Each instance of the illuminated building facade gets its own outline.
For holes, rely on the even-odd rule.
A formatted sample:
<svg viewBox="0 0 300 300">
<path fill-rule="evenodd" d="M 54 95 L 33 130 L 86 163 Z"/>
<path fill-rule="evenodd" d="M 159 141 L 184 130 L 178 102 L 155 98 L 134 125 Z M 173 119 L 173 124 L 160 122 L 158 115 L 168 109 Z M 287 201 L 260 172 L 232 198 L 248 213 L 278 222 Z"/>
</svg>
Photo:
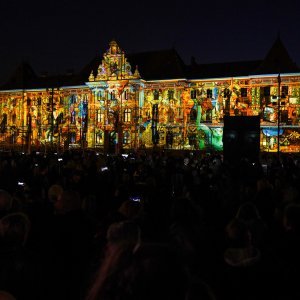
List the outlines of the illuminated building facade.
<svg viewBox="0 0 300 300">
<path fill-rule="evenodd" d="M 280 152 L 300 152 L 300 70 L 292 61 L 279 37 L 263 60 L 242 62 L 207 64 L 198 64 L 194 61 L 189 65 L 185 65 L 174 49 L 169 50 L 126 55 L 115 41 L 111 42 L 107 52 L 91 61 L 80 73 L 61 76 L 37 76 L 28 64 L 22 64 L 9 81 L 0 88 L 0 142 L 3 147 L 22 147 L 23 149 L 55 147 L 60 149 L 77 148 L 97 148 L 117 153 L 127 149 L 134 149 L 158 147 L 171 149 L 222 150 L 223 121 L 224 115 L 261 116 L 261 151 L 277 151 L 279 135 Z"/>
</svg>

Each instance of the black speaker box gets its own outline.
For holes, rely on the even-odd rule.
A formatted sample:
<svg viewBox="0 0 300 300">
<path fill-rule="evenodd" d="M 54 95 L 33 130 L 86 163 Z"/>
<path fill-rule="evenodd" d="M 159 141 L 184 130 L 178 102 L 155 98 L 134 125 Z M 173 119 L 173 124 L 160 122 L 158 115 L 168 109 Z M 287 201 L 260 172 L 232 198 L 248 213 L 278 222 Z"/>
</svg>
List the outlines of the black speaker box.
<svg viewBox="0 0 300 300">
<path fill-rule="evenodd" d="M 260 120 L 259 116 L 224 116 L 223 146 L 223 152 L 224 160 L 233 163 L 237 163 L 241 161 L 242 158 L 247 159 L 252 162 L 259 162 L 260 144 Z"/>
</svg>

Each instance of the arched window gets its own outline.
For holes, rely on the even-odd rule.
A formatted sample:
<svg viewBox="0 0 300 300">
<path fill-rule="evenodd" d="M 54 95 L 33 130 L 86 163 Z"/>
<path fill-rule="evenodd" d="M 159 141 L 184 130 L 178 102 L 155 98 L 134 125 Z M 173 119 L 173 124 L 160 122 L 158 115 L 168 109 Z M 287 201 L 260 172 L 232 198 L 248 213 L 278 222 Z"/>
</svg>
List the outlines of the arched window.
<svg viewBox="0 0 300 300">
<path fill-rule="evenodd" d="M 102 91 L 98 91 L 97 93 L 96 91 L 96 100 L 99 100 L 97 101 L 101 100 L 102 95 Z"/>
<path fill-rule="evenodd" d="M 127 108 L 124 110 L 124 122 L 130 122 L 131 120 L 131 109 Z"/>
</svg>

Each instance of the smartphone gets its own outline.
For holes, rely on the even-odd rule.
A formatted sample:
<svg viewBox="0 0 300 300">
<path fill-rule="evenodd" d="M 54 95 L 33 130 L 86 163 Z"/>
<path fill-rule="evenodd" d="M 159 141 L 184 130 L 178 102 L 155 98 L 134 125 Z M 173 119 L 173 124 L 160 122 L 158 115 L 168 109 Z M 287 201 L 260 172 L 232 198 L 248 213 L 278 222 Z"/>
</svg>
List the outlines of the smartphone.
<svg viewBox="0 0 300 300">
<path fill-rule="evenodd" d="M 21 186 L 25 186 L 25 183 L 20 181 L 18 181 L 18 185 Z"/>
<path fill-rule="evenodd" d="M 141 201 L 141 197 L 137 196 L 131 196 L 128 198 L 132 201 L 136 202 L 140 202 Z"/>
<path fill-rule="evenodd" d="M 108 170 L 108 167 L 102 167 L 101 170 L 102 172 Z"/>
<path fill-rule="evenodd" d="M 63 161 L 63 158 L 58 158 L 58 161 Z"/>
</svg>

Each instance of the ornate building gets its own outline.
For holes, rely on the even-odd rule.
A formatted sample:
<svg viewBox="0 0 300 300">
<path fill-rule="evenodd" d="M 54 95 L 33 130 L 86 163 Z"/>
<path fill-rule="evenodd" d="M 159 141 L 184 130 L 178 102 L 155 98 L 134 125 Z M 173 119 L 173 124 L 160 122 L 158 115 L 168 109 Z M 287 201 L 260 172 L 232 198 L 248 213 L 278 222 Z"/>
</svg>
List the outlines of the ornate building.
<svg viewBox="0 0 300 300">
<path fill-rule="evenodd" d="M 276 151 L 279 143 L 280 151 L 293 152 L 300 152 L 300 70 L 292 61 L 281 40 L 277 38 L 264 60 L 254 61 L 209 64 L 198 64 L 194 61 L 186 66 L 174 49 L 162 51 L 126 55 L 115 41 L 111 42 L 107 51 L 102 57 L 96 57 L 80 73 L 61 76 L 38 76 L 28 64 L 23 63 L 6 83 L 0 87 L 0 142 L 3 147 L 21 147 L 28 150 L 32 147 L 55 147 L 67 149 L 71 147 L 98 148 L 113 152 L 120 152 L 124 149 L 131 149 L 159 147 L 174 149 L 222 150 L 223 121 L 224 115 L 260 116 L 261 122 L 260 131 L 261 151 Z"/>
</svg>

